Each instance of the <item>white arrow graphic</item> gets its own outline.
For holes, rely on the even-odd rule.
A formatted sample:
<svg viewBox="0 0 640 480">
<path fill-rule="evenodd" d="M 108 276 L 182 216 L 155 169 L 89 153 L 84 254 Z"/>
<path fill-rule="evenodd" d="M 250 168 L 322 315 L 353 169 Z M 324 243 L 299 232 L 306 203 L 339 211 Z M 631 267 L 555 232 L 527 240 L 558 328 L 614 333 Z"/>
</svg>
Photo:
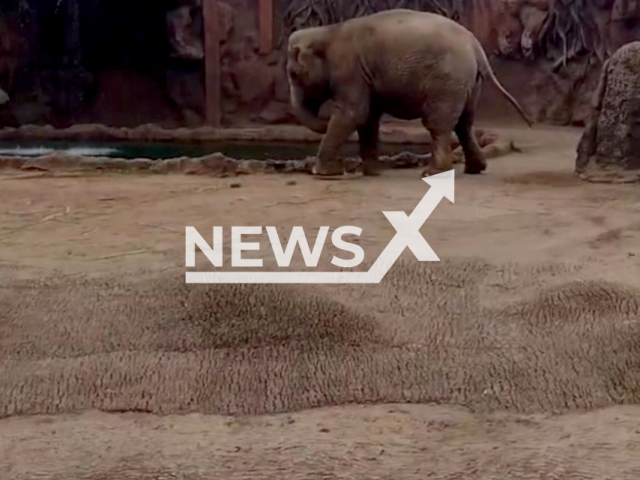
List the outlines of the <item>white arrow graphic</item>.
<svg viewBox="0 0 640 480">
<path fill-rule="evenodd" d="M 316 283 L 327 284 L 380 283 L 407 246 L 419 261 L 439 261 L 438 257 L 419 231 L 443 197 L 454 203 L 455 178 L 454 169 L 440 174 L 422 178 L 431 187 L 408 217 L 403 211 L 382 212 L 396 229 L 396 234 L 375 262 L 367 272 L 186 272 L 186 283 L 214 283 L 219 284 L 242 283 L 265 284 L 269 283 L 288 284 Z"/>
</svg>

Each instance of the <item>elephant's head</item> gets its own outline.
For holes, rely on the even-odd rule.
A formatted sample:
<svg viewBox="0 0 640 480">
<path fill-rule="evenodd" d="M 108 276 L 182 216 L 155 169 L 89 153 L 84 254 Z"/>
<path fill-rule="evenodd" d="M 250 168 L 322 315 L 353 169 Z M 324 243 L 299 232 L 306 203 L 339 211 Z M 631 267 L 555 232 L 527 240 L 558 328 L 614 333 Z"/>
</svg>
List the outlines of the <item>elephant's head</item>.
<svg viewBox="0 0 640 480">
<path fill-rule="evenodd" d="M 330 30 L 326 27 L 313 27 L 295 32 L 289 37 L 288 46 L 287 71 L 289 83 L 291 104 L 298 118 L 305 126 L 318 133 L 326 133 L 327 127 L 327 121 L 319 118 L 319 112 L 322 105 L 331 98 L 330 77 L 326 59 L 329 42 Z"/>
</svg>

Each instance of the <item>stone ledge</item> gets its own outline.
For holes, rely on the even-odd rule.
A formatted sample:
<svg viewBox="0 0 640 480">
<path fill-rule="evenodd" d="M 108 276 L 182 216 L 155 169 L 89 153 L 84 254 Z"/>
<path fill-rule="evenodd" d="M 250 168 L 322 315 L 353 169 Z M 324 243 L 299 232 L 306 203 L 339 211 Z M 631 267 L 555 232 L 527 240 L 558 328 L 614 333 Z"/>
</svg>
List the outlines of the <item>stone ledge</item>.
<svg viewBox="0 0 640 480">
<path fill-rule="evenodd" d="M 149 159 L 128 159 L 104 157 L 88 157 L 59 154 L 51 154 L 36 158 L 0 156 L 0 169 L 47 172 L 110 172 L 133 173 L 205 175 L 216 177 L 225 177 L 252 174 L 291 173 L 311 173 L 315 158 L 311 157 L 299 160 L 243 160 L 231 158 L 219 153 L 196 158 L 182 157 L 178 158 L 153 160 Z M 432 154 L 421 155 L 410 152 L 404 152 L 393 156 L 380 156 L 383 169 L 415 168 L 426 166 Z M 511 153 L 514 149 L 512 142 L 489 141 L 487 136 L 487 141 L 483 146 L 483 151 L 487 160 Z M 350 157 L 344 159 L 345 170 L 350 173 L 357 172 L 361 165 L 361 159 Z M 459 146 L 454 152 L 454 163 L 461 163 L 465 160 Z"/>
</svg>

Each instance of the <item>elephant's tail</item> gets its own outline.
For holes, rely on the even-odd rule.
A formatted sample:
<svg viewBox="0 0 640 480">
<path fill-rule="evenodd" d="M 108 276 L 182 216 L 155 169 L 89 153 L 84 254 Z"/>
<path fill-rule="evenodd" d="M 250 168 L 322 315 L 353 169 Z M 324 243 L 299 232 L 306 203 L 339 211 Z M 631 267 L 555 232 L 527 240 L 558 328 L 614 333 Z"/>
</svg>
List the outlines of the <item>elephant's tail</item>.
<svg viewBox="0 0 640 480">
<path fill-rule="evenodd" d="M 479 74 L 484 78 L 488 78 L 516 109 L 521 116 L 531 129 L 533 126 L 533 122 L 518 102 L 504 87 L 497 78 L 480 43 L 476 41 L 476 56 L 478 60 Z"/>
</svg>

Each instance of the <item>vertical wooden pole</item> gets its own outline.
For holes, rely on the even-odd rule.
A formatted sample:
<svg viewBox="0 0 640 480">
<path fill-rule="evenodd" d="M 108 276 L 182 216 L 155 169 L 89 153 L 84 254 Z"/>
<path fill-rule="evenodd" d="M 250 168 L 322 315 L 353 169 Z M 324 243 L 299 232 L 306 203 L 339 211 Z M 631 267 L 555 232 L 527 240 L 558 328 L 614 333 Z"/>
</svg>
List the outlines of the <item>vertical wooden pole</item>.
<svg viewBox="0 0 640 480">
<path fill-rule="evenodd" d="M 218 0 L 203 0 L 204 41 L 205 81 L 206 121 L 210 126 L 217 127 L 221 126 L 221 66 L 219 32 L 219 21 Z"/>
<path fill-rule="evenodd" d="M 259 16 L 258 20 L 259 26 L 260 50 L 261 54 L 267 54 L 271 52 L 273 48 L 273 36 L 274 32 L 273 23 L 273 0 L 259 0 Z"/>
</svg>

